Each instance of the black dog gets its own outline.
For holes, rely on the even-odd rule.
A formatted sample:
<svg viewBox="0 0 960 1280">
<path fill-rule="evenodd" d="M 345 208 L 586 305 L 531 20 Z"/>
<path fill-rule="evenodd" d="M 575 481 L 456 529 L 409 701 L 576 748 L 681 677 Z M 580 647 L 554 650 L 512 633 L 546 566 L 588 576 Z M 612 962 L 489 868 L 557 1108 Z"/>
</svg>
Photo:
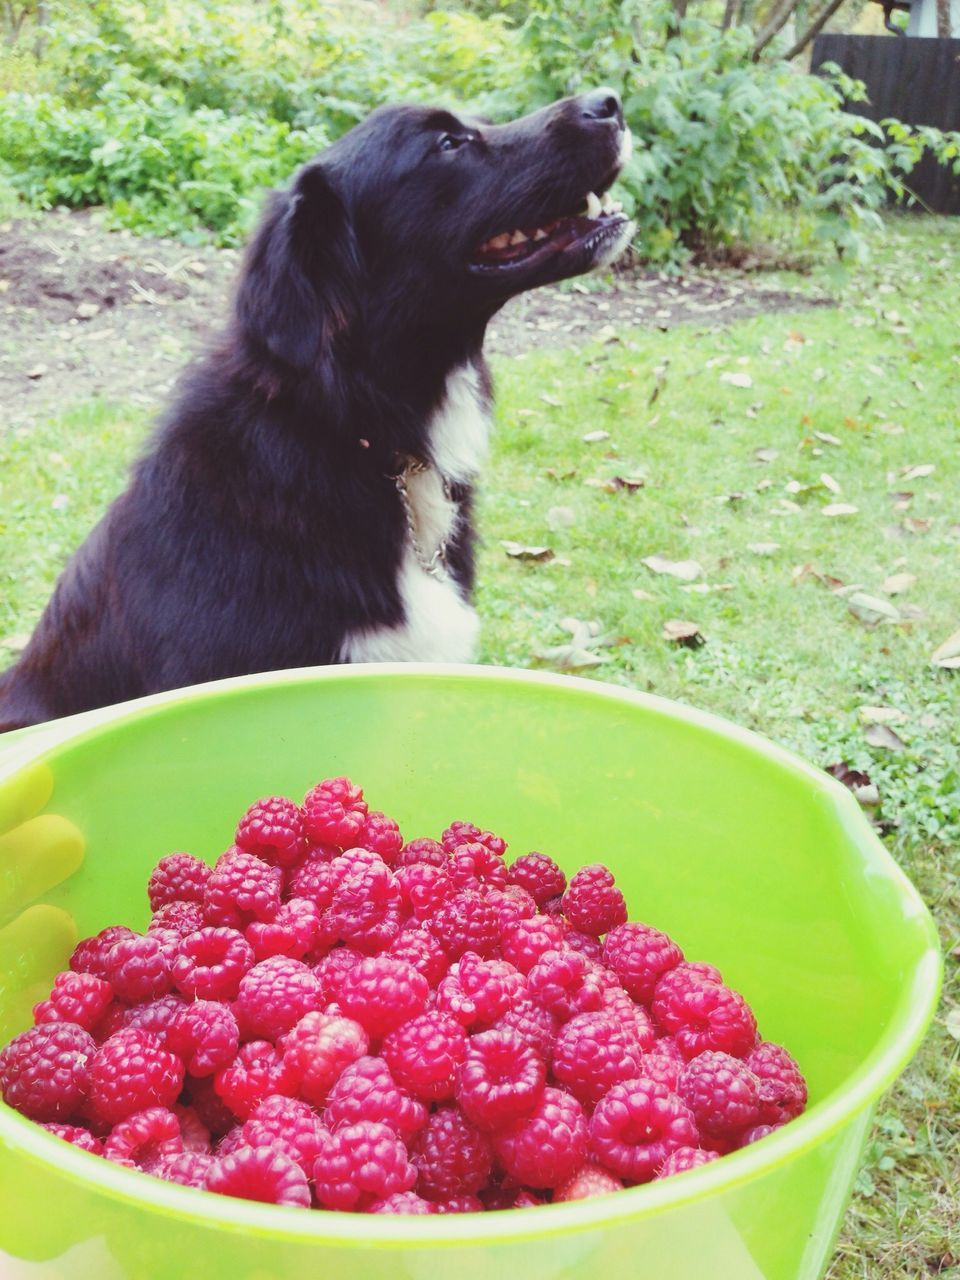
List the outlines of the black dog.
<svg viewBox="0 0 960 1280">
<path fill-rule="evenodd" d="M 471 487 L 487 443 L 491 389 L 481 350 L 487 323 L 504 302 L 521 291 L 579 274 L 610 260 L 626 246 L 632 225 L 603 194 L 616 178 L 630 143 L 617 95 L 606 89 L 564 100 L 506 126 L 489 126 L 439 110 L 405 106 L 380 109 L 301 170 L 287 190 L 274 194 L 248 251 L 224 339 L 187 376 L 123 493 L 73 557 L 19 662 L 0 677 L 0 729 L 10 729 L 157 691 L 232 675 L 326 663 L 403 660 L 470 661 L 475 637 Z"/>
</svg>

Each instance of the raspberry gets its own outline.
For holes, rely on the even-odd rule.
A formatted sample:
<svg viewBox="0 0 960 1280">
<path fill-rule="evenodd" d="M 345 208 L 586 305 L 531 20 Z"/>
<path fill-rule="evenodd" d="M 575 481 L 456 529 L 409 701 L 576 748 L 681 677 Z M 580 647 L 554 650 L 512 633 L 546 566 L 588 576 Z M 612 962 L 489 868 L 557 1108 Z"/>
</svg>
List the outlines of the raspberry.
<svg viewBox="0 0 960 1280">
<path fill-rule="evenodd" d="M 403 840 L 398 824 L 381 811 L 370 811 L 367 815 L 365 824 L 358 842 L 361 847 L 378 853 L 388 866 L 394 867 L 403 846 Z"/>
<path fill-rule="evenodd" d="M 116 997 L 131 1003 L 155 999 L 169 991 L 171 987 L 171 966 L 161 943 L 154 935 L 134 935 L 117 940 L 103 959 L 101 974 L 110 984 Z"/>
<path fill-rule="evenodd" d="M 492 1166 L 493 1152 L 488 1138 L 466 1120 L 459 1108 L 452 1106 L 442 1106 L 433 1113 L 411 1146 L 410 1157 L 416 1169 L 416 1189 L 421 1196 L 432 1201 L 447 1201 L 454 1197 L 475 1194 L 488 1180 Z"/>
<path fill-rule="evenodd" d="M 70 1022 L 91 1032 L 105 1012 L 112 998 L 112 989 L 109 982 L 92 974 L 81 972 L 65 971 L 57 974 L 49 998 L 36 1004 L 32 1010 L 37 1025 L 52 1022 Z"/>
<path fill-rule="evenodd" d="M 446 851 L 440 843 L 428 838 L 417 838 L 404 845 L 396 861 L 396 866 L 400 867 L 422 863 L 432 865 L 439 868 L 444 866 L 448 856 Z"/>
<path fill-rule="evenodd" d="M 361 1210 L 373 1202 L 412 1189 L 417 1176 L 403 1142 L 388 1126 L 371 1121 L 361 1121 L 327 1134 L 314 1167 L 315 1190 L 318 1202 L 328 1208 L 343 1210 Z"/>
<path fill-rule="evenodd" d="M 767 1136 L 784 1126 L 785 1120 L 777 1124 L 761 1124 L 753 1127 L 745 1131 L 741 1136 L 738 1144 L 741 1148 L 747 1146 Z M 711 1156 L 719 1153 L 711 1152 Z"/>
<path fill-rule="evenodd" d="M 249 1145 L 244 1138 L 242 1124 L 238 1124 L 226 1132 L 216 1145 L 215 1154 L 219 1157 L 225 1156 Z"/>
<path fill-rule="evenodd" d="M 564 933 L 563 942 L 565 947 L 579 952 L 592 962 L 598 964 L 603 964 L 603 946 L 597 937 L 582 933 L 569 926 Z"/>
<path fill-rule="evenodd" d="M 385 955 L 366 958 L 346 973 L 341 981 L 338 1000 L 344 1014 L 360 1023 L 371 1037 L 378 1039 L 425 1010 L 429 993 L 428 981 L 407 962 Z"/>
<path fill-rule="evenodd" d="M 621 987 L 617 986 L 605 989 L 602 994 L 601 1010 L 619 1021 L 635 1040 L 642 1051 L 646 1051 L 654 1047 L 657 1041 L 657 1030 L 650 1016 L 642 1005 L 635 1004 Z"/>
<path fill-rule="evenodd" d="M 554 860 L 541 852 L 530 852 L 517 858 L 509 869 L 509 879 L 511 883 L 518 885 L 531 894 L 539 907 L 550 898 L 562 894 L 567 886 L 566 876 Z"/>
<path fill-rule="evenodd" d="M 612 1192 L 623 1188 L 623 1182 L 607 1170 L 595 1164 L 587 1162 L 569 1178 L 553 1191 L 552 1203 L 556 1203 L 584 1199 Z"/>
<path fill-rule="evenodd" d="M 762 1042 L 745 1057 L 746 1065 L 759 1080 L 760 1122 L 766 1125 L 776 1126 L 782 1121 L 794 1118 L 803 1112 L 807 1099 L 807 1088 L 805 1080 L 796 1062 L 782 1046 L 769 1042 Z"/>
<path fill-rule="evenodd" d="M 540 915 L 518 921 L 503 931 L 501 948 L 503 957 L 524 974 L 528 974 L 535 964 L 548 952 L 560 949 L 563 945 L 564 931 L 562 922 Z"/>
<path fill-rule="evenodd" d="M 722 1052 L 706 1051 L 687 1063 L 680 1073 L 678 1091 L 693 1113 L 701 1139 L 705 1137 L 725 1139 L 735 1138 L 759 1120 L 759 1094 L 757 1078 L 745 1063 Z"/>
<path fill-rule="evenodd" d="M 0 1093 L 7 1104 L 25 1116 L 38 1121 L 56 1121 L 69 1118 L 78 1111 L 86 1098 L 89 1086 L 90 1064 L 97 1051 L 96 1043 L 86 1029 L 74 1023 L 56 1021 L 31 1028 L 18 1035 L 0 1051 Z"/>
<path fill-rule="evenodd" d="M 718 1050 L 739 1058 L 750 1052 L 757 1042 L 757 1025 L 754 1015 L 741 995 L 720 983 L 702 975 L 689 973 L 673 978 L 680 970 L 672 970 L 658 983 L 653 1003 L 653 1012 L 660 1026 L 671 1035 L 687 1062 L 706 1050 Z"/>
<path fill-rule="evenodd" d="M 603 1005 L 604 985 L 608 980 L 602 969 L 594 966 L 579 952 L 564 950 L 546 952 L 528 973 L 529 996 L 564 1022 L 578 1013 L 598 1011 Z"/>
<path fill-rule="evenodd" d="M 385 1062 L 378 1057 L 364 1056 L 347 1066 L 329 1092 L 323 1120 L 332 1131 L 362 1121 L 371 1121 L 386 1125 L 407 1143 L 423 1126 L 427 1117 L 427 1111 L 423 1104 L 411 1097 L 398 1086 Z"/>
<path fill-rule="evenodd" d="M 187 1005 L 179 995 L 171 994 L 150 1002 L 146 1002 L 125 1010 L 125 1015 L 116 1027 L 110 1027 L 110 1034 L 127 1027 L 135 1027 L 148 1034 L 157 1038 L 164 1048 L 176 1052 L 169 1042 L 171 1030 Z M 106 1019 L 97 1032 L 105 1027 Z"/>
<path fill-rule="evenodd" d="M 258 857 L 233 846 L 219 857 L 206 884 L 204 898 L 205 918 L 210 925 L 242 930 L 254 920 L 267 921 L 274 919 L 280 906 L 283 875 L 281 869 L 269 865 Z"/>
<path fill-rule="evenodd" d="M 85 1127 L 59 1123 L 44 1123 L 40 1127 L 75 1146 L 92 1154 L 103 1156 L 103 1143 Z"/>
<path fill-rule="evenodd" d="M 302 852 L 303 820 L 300 808 L 293 801 L 281 796 L 270 796 L 259 800 L 249 807 L 241 819 L 236 830 L 235 843 L 241 849 L 277 867 L 290 867 L 299 861 Z"/>
<path fill-rule="evenodd" d="M 294 1092 L 319 1108 L 324 1104 L 329 1089 L 347 1066 L 366 1054 L 369 1046 L 368 1037 L 362 1026 L 352 1019 L 311 1011 L 303 1017 L 285 1037 L 282 1044 L 284 1065 L 295 1083 Z"/>
<path fill-rule="evenodd" d="M 206 1189 L 224 1195 L 268 1203 L 308 1208 L 312 1202 L 306 1175 L 297 1163 L 289 1157 L 269 1147 L 252 1148 L 244 1146 L 214 1162 L 207 1172 L 205 1183 Z"/>
<path fill-rule="evenodd" d="M 658 1179 L 664 1178 L 696 1168 L 700 1167 L 719 1158 L 716 1152 L 708 1151 L 693 1147 L 680 1147 L 673 1150 L 666 1158 L 654 1176 Z"/>
<path fill-rule="evenodd" d="M 403 906 L 418 922 L 428 920 L 453 893 L 453 885 L 445 867 L 438 867 L 425 863 L 414 863 L 397 868 L 395 875 Z"/>
<path fill-rule="evenodd" d="M 431 988 L 436 987 L 447 972 L 448 964 L 445 951 L 436 937 L 425 928 L 408 926 L 404 928 L 390 945 L 388 954 L 397 959 L 405 960 L 424 976 Z"/>
<path fill-rule="evenodd" d="M 97 1120 L 114 1125 L 137 1112 L 155 1107 L 170 1108 L 176 1100 L 183 1082 L 183 1065 L 175 1055 L 164 1049 L 160 1039 L 136 1027 L 128 1027 L 115 1033 L 100 1046 L 90 1065 L 88 1108 Z"/>
<path fill-rule="evenodd" d="M 470 822 L 456 821 L 442 832 L 441 842 L 444 849 L 448 854 L 465 844 L 480 843 L 488 848 L 490 852 L 502 858 L 507 848 L 506 841 L 490 832 L 481 830 Z"/>
<path fill-rule="evenodd" d="M 207 1175 L 216 1163 L 216 1159 L 209 1153 L 185 1152 L 181 1154 L 161 1157 L 151 1171 L 154 1176 L 182 1185 L 199 1189 L 205 1189 Z"/>
<path fill-rule="evenodd" d="M 245 1038 L 276 1041 L 288 1031 L 307 1013 L 321 1008 L 323 1003 L 321 983 L 311 968 L 302 962 L 282 956 L 275 956 L 252 967 L 241 980 L 234 1008 L 238 1023 Z"/>
<path fill-rule="evenodd" d="M 456 1098 L 466 1118 L 479 1129 L 486 1131 L 499 1129 L 529 1115 L 542 1093 L 547 1078 L 544 1060 L 514 1032 L 490 1030 L 475 1035 L 468 1041 L 466 1055 L 457 1072 Z"/>
<path fill-rule="evenodd" d="M 245 1119 L 264 1098 L 273 1094 L 291 1095 L 294 1091 L 293 1075 L 278 1050 L 268 1042 L 260 1040 L 242 1044 L 234 1060 L 214 1075 L 214 1089 L 237 1118 Z"/>
<path fill-rule="evenodd" d="M 262 961 L 281 954 L 293 959 L 301 959 L 314 948 L 320 926 L 320 912 L 315 902 L 309 899 L 295 897 L 281 905 L 275 918 L 270 922 L 253 921 L 245 930 L 245 937 L 252 947 L 257 960 Z"/>
<path fill-rule="evenodd" d="M 562 897 L 563 910 L 567 919 L 577 930 L 592 936 L 599 936 L 624 923 L 628 917 L 623 893 L 615 887 L 613 874 L 602 864 L 591 864 L 580 869 L 572 878 Z"/>
<path fill-rule="evenodd" d="M 388 867 L 379 858 L 376 863 L 349 873 L 336 887 L 326 921 L 331 931 L 344 942 L 369 955 L 386 949 L 401 931 L 401 900 L 400 889 Z"/>
<path fill-rule="evenodd" d="M 459 845 L 449 854 L 448 867 L 451 880 L 456 890 L 489 888 L 504 889 L 507 883 L 507 869 L 502 859 L 482 843 L 473 842 Z"/>
<path fill-rule="evenodd" d="M 167 1036 L 167 1046 L 182 1059 L 188 1072 L 195 1077 L 209 1076 L 229 1064 L 235 1058 L 239 1043 L 238 1024 L 233 1011 L 228 1005 L 215 1001 L 199 1000 L 180 1007 L 174 1018 Z"/>
<path fill-rule="evenodd" d="M 189 1100 L 189 1104 L 196 1114 L 200 1123 L 206 1127 L 212 1138 L 225 1134 L 236 1122 L 236 1116 L 216 1091 L 214 1077 L 187 1077 L 185 1084 L 185 1095 Z"/>
<path fill-rule="evenodd" d="M 348 848 L 357 844 L 365 826 L 368 809 L 361 788 L 354 786 L 346 777 L 336 777 L 319 783 L 307 793 L 303 805 L 304 833 L 313 841 Z"/>
<path fill-rule="evenodd" d="M 480 956 L 489 956 L 495 949 L 499 941 L 499 917 L 495 906 L 487 901 L 480 893 L 472 890 L 463 890 L 453 896 L 440 907 L 429 923 L 431 930 L 440 942 L 450 959 L 456 959 L 468 950 L 477 952 Z"/>
<path fill-rule="evenodd" d="M 163 906 L 177 901 L 203 904 L 205 887 L 211 873 L 210 867 L 200 859 L 186 852 L 176 852 L 161 858 L 151 874 L 148 884 L 148 895 L 151 911 L 155 913 Z"/>
<path fill-rule="evenodd" d="M 176 988 L 189 998 L 229 1000 L 236 997 L 242 977 L 254 963 L 254 951 L 242 935 L 234 929 L 205 927 L 183 939 L 179 954 L 173 964 L 172 977 Z"/>
<path fill-rule="evenodd" d="M 466 1053 L 467 1036 L 461 1025 L 446 1013 L 431 1011 L 411 1020 L 385 1037 L 380 1051 L 397 1083 L 414 1096 L 425 1101 L 437 1101 L 453 1098 L 456 1070 Z"/>
<path fill-rule="evenodd" d="M 668 1037 L 656 1041 L 651 1048 L 643 1053 L 640 1074 L 663 1084 L 673 1092 L 677 1091 L 680 1072 L 684 1065 L 684 1059 L 673 1040 Z"/>
<path fill-rule="evenodd" d="M 315 972 L 320 981 L 324 999 L 328 1003 L 338 1000 L 342 982 L 348 973 L 364 958 L 361 952 L 345 946 L 336 946 L 316 965 Z"/>
<path fill-rule="evenodd" d="M 539 1004 L 529 999 L 520 999 L 512 1008 L 507 1010 L 492 1026 L 492 1030 L 507 1030 L 515 1032 L 522 1043 L 533 1048 L 546 1063 L 550 1062 L 559 1024 L 556 1018 Z"/>
<path fill-rule="evenodd" d="M 508 1176 L 531 1188 L 552 1188 L 560 1185 L 573 1175 L 584 1162 L 588 1143 L 587 1121 L 581 1104 L 571 1095 L 562 1090 L 547 1086 L 542 1092 L 534 1109 L 530 1114 L 494 1135 L 494 1146 L 498 1158 Z"/>
<path fill-rule="evenodd" d="M 241 1133 L 243 1144 L 250 1147 L 270 1147 L 293 1159 L 308 1176 L 312 1176 L 314 1163 L 321 1149 L 326 1131 L 319 1117 L 310 1105 L 302 1100 L 279 1095 L 271 1095 L 259 1102 L 243 1125 Z"/>
<path fill-rule="evenodd" d="M 615 972 L 625 990 L 637 1003 L 649 1003 L 653 998 L 655 988 L 662 975 L 677 966 L 683 959 L 683 952 L 667 935 L 645 924 L 631 922 L 620 925 L 609 933 L 603 944 L 603 962 Z"/>
<path fill-rule="evenodd" d="M 382 1214 L 434 1214 L 438 1212 L 437 1206 L 419 1196 L 413 1191 L 395 1193 L 383 1199 L 372 1202 L 367 1208 L 367 1213 Z"/>
<path fill-rule="evenodd" d="M 537 905 L 531 895 L 517 885 L 507 884 L 503 889 L 487 888 L 484 892 L 487 901 L 494 905 L 497 911 L 499 931 L 501 936 L 515 925 L 520 920 L 532 918 L 537 915 Z"/>
<path fill-rule="evenodd" d="M 340 878 L 331 866 L 340 851 L 333 846 L 315 846 L 309 850 L 301 862 L 287 872 L 284 891 L 286 899 L 303 898 L 313 901 L 322 912 L 329 907 L 334 889 Z"/>
<path fill-rule="evenodd" d="M 182 1154 L 183 1146 L 178 1118 L 172 1111 L 162 1107 L 153 1107 L 131 1115 L 113 1127 L 104 1144 L 104 1154 L 108 1160 L 133 1168 L 142 1168 L 152 1173 L 161 1157 Z"/>
<path fill-rule="evenodd" d="M 211 1136 L 208 1128 L 201 1119 L 196 1109 L 192 1106 L 176 1102 L 172 1109 L 179 1122 L 184 1152 L 209 1152 L 211 1145 Z"/>
<path fill-rule="evenodd" d="M 670 1152 L 679 1147 L 698 1146 L 698 1135 L 693 1114 L 681 1098 L 656 1081 L 641 1077 L 613 1086 L 597 1105 L 590 1122 L 590 1145 L 594 1157 L 608 1169 L 630 1183 L 642 1183 L 651 1180 Z"/>
<path fill-rule="evenodd" d="M 559 1031 L 553 1050 L 552 1069 L 555 1079 L 586 1106 L 594 1105 L 615 1084 L 639 1076 L 642 1056 L 638 1043 L 625 1026 L 609 1014 L 602 1012 L 589 1012 L 572 1017 Z"/>
<path fill-rule="evenodd" d="M 453 1214 L 482 1212 L 486 1209 L 484 1203 L 477 1197 L 473 1195 L 461 1195 L 433 1202 L 436 1212 L 440 1214 Z"/>
<path fill-rule="evenodd" d="M 69 964 L 72 971 L 90 973 L 102 978 L 104 976 L 103 967 L 107 954 L 117 940 L 136 936 L 132 930 L 124 926 L 110 926 L 93 937 L 82 940 L 77 946 L 71 956 Z"/>
<path fill-rule="evenodd" d="M 173 932 L 181 938 L 204 927 L 205 921 L 202 905 L 196 902 L 186 901 L 173 901 L 162 905 L 155 910 L 147 930 L 148 934 Z"/>
<path fill-rule="evenodd" d="M 436 1007 L 456 1018 L 467 1029 L 477 1024 L 490 1024 L 509 1009 L 526 990 L 526 980 L 513 966 L 504 961 L 485 961 L 472 952 L 466 952 L 440 983 L 436 995 Z"/>
</svg>

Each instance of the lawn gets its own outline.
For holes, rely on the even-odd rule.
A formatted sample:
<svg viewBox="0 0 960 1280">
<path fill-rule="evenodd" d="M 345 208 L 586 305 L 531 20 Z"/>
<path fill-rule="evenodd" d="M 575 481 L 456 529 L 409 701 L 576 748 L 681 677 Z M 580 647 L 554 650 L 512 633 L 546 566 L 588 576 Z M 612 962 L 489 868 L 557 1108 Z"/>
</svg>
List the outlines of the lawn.
<svg viewBox="0 0 960 1280">
<path fill-rule="evenodd" d="M 838 306 L 761 316 L 726 326 L 623 332 L 592 347 L 497 359 L 498 429 L 480 500 L 482 661 L 573 670 L 695 704 L 748 725 L 825 767 L 843 762 L 868 774 L 880 797 L 872 812 L 891 851 L 915 882 L 937 918 L 947 956 L 945 993 L 937 1021 L 915 1063 L 881 1105 L 829 1280 L 900 1280 L 960 1273 L 960 738 L 960 672 L 930 662 L 935 649 L 960 627 L 960 293 L 960 221 L 897 217 L 868 265 L 813 279 L 836 290 Z M 147 426 L 143 412 L 102 402 L 67 406 L 56 419 L 0 437 L 0 662 L 10 660 L 36 618 L 61 564 L 117 489 Z M 686 622 L 687 644 L 668 637 L 665 623 Z"/>
</svg>

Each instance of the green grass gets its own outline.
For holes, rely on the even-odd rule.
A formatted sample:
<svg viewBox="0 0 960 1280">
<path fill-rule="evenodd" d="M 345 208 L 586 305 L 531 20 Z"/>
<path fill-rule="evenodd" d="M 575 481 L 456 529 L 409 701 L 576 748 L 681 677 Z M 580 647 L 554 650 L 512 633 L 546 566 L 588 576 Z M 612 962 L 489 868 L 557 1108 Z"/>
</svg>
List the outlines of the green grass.
<svg viewBox="0 0 960 1280">
<path fill-rule="evenodd" d="M 960 1273 L 960 1047 L 946 1020 L 960 1005 L 957 958 L 948 953 L 960 945 L 960 674 L 930 665 L 931 651 L 960 625 L 960 426 L 955 389 L 960 377 L 960 296 L 945 284 L 960 275 L 960 220 L 896 219 L 872 264 L 853 273 L 839 290 L 840 306 L 750 319 L 724 328 L 625 333 L 612 344 L 496 361 L 500 420 L 479 509 L 482 534 L 478 602 L 483 622 L 483 660 L 514 665 L 558 665 L 572 650 L 564 619 L 595 625 L 575 642 L 601 663 L 584 672 L 696 704 L 750 726 L 825 766 L 842 760 L 869 773 L 879 790 L 884 839 L 935 913 L 948 956 L 944 998 L 936 1023 L 913 1065 L 881 1105 L 829 1280 L 909 1280 Z M 64 558 L 114 494 L 147 426 L 142 413 L 99 404 L 73 407 L 51 422 L 0 439 L 0 646 L 2 663 L 35 620 Z M 892 599 L 902 619 L 870 627 L 851 613 L 843 587 L 882 597 L 884 580 L 896 573 L 914 574 L 915 583 Z M 700 594 L 640 563 L 651 554 L 700 562 L 702 583 L 731 589 Z M 863 706 L 894 708 L 902 749 L 871 747 L 864 738 Z M 707 643 L 690 650 L 663 638 L 663 623 L 676 617 L 697 623 Z M 507 556 L 502 540 L 552 549 L 549 562 L 520 561 Z M 607 490 L 615 476 L 646 479 L 642 488 Z M 824 516 L 830 502 L 856 505 L 855 515 Z M 724 373 L 750 374 L 749 388 L 721 380 Z M 932 466 L 932 472 L 905 479 L 910 468 Z M 610 433 L 602 442 L 583 441 L 594 430 Z M 749 547 L 777 543 L 770 555 Z M 841 492 L 824 487 L 824 472 Z"/>
</svg>

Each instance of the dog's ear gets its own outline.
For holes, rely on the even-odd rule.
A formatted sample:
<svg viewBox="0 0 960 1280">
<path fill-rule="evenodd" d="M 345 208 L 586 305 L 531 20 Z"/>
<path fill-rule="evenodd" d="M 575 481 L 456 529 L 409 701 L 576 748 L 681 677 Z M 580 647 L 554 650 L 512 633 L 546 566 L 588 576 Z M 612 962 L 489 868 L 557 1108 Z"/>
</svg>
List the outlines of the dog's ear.
<svg viewBox="0 0 960 1280">
<path fill-rule="evenodd" d="M 275 194 L 249 247 L 236 298 L 236 315 L 245 333 L 287 365 L 301 371 L 313 370 L 329 355 L 337 338 L 346 334 L 356 316 L 360 269 L 360 259 L 348 212 L 318 163 L 303 168 L 289 190 Z"/>
</svg>

